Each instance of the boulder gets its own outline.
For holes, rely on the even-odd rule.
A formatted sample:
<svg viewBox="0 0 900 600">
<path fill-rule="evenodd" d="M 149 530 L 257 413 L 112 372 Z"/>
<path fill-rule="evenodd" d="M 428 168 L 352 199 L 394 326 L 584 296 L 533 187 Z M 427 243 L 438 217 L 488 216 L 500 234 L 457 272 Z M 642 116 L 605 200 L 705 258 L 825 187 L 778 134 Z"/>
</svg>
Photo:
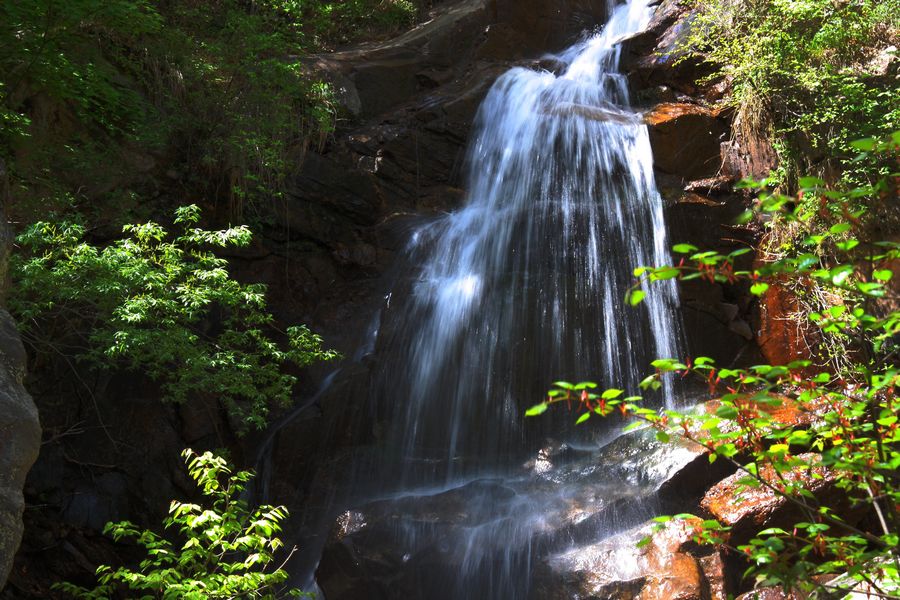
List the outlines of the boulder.
<svg viewBox="0 0 900 600">
<path fill-rule="evenodd" d="M 809 342 L 817 338 L 815 326 L 801 316 L 802 309 L 799 297 L 783 284 L 772 284 L 762 295 L 759 306 L 759 324 L 758 343 L 761 351 L 767 362 L 774 365 L 785 365 L 796 360 L 808 360 L 813 358 L 815 353 Z"/>
<path fill-rule="evenodd" d="M 478 589 L 488 597 L 502 597 L 489 573 L 502 573 L 505 567 L 529 568 L 543 559 L 533 582 L 523 581 L 515 584 L 552 595 L 535 597 L 557 598 L 570 588 L 572 566 L 587 555 L 592 560 L 614 560 L 622 553 L 633 552 L 636 539 L 617 537 L 615 548 L 595 542 L 624 525 L 641 523 L 661 509 L 678 511 L 696 503 L 706 486 L 721 477 L 725 460 L 711 466 L 700 446 L 660 444 L 646 431 L 621 436 L 596 451 L 577 450 L 565 444 L 549 443 L 519 470 L 501 478 L 474 480 L 448 489 L 410 493 L 397 498 L 366 503 L 340 515 L 333 527 L 316 574 L 317 581 L 329 600 L 352 600 L 365 597 L 388 598 L 415 597 L 452 598 L 457 591 Z M 689 591 L 700 577 L 696 561 L 688 557 L 676 557 L 671 574 L 662 573 L 665 551 L 673 542 L 659 538 L 648 559 L 657 571 L 641 579 L 641 589 L 650 589 L 642 598 L 694 598 Z M 601 585 L 624 595 L 632 586 L 631 579 L 620 579 Z M 565 554 L 573 545 L 586 550 L 582 558 Z"/>
<path fill-rule="evenodd" d="M 41 433 L 37 410 L 31 398 L 22 385 L 25 367 L 25 353 L 12 318 L 5 310 L 0 310 L 0 439 L 4 440 L 0 448 L 0 588 L 5 583 L 23 532 L 22 516 L 24 508 L 23 488 L 28 471 L 36 459 L 40 448 Z"/>
<path fill-rule="evenodd" d="M 23 488 L 28 471 L 36 459 L 40 448 L 41 432 L 37 409 L 22 383 L 25 374 L 26 354 L 13 319 L 7 311 L 0 307 L 0 441 L 0 528 L 0 589 L 5 584 L 23 533 L 22 515 L 24 508 Z M 2 207 L 5 197 L 5 173 L 0 164 L 0 299 L 5 296 L 6 269 L 11 241 L 11 236 Z"/>
<path fill-rule="evenodd" d="M 707 587 L 709 592 L 709 600 L 728 600 L 729 596 L 727 591 L 725 563 L 723 559 L 722 555 L 719 551 L 715 551 L 708 555 L 700 557 L 698 561 Z"/>
<path fill-rule="evenodd" d="M 748 475 L 741 470 L 724 479 L 708 490 L 701 501 L 701 506 L 704 510 L 723 524 L 731 528 L 730 541 L 732 545 L 744 544 L 759 531 L 771 527 L 788 527 L 803 518 L 802 510 L 766 486 L 755 487 L 743 485 L 739 482 Z M 835 478 L 832 472 L 816 464 L 820 455 L 813 453 L 800 454 L 796 457 L 805 462 L 808 466 L 796 467 L 784 474 L 784 478 L 791 483 L 798 483 L 815 495 L 824 496 L 834 490 Z M 761 471 L 762 479 L 777 484 L 777 476 L 771 466 L 764 466 Z"/>
</svg>

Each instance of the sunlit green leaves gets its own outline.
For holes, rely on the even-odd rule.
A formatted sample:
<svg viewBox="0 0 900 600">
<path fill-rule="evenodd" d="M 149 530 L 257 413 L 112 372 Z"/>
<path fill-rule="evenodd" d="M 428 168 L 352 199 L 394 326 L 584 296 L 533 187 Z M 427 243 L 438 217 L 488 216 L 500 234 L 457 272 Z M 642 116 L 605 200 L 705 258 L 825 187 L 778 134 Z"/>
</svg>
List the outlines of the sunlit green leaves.
<svg viewBox="0 0 900 600">
<path fill-rule="evenodd" d="M 808 337 L 814 347 L 825 335 L 843 361 L 824 367 L 818 355 L 781 364 L 718 368 L 709 357 L 680 360 L 663 358 L 652 361 L 653 372 L 638 383 L 641 390 L 657 392 L 667 377 L 689 378 L 708 388 L 709 400 L 695 410 L 666 410 L 646 400 L 612 387 L 598 396 L 560 381 L 548 395 L 547 405 L 563 401 L 580 412 L 575 423 L 584 423 L 593 415 L 626 419 L 625 431 L 649 431 L 661 444 L 686 439 L 705 448 L 709 462 L 726 462 L 736 469 L 735 493 L 775 499 L 800 517 L 792 527 L 771 527 L 749 535 L 748 542 L 734 549 L 726 528 L 713 519 L 692 524 L 695 541 L 740 552 L 751 565 L 747 572 L 760 586 L 780 585 L 821 592 L 820 581 L 876 581 L 887 589 L 900 589 L 896 569 L 888 569 L 899 538 L 900 523 L 890 507 L 900 505 L 900 488 L 895 474 L 900 467 L 900 421 L 895 391 L 900 388 L 900 370 L 896 369 L 900 316 L 891 296 L 892 267 L 900 257 L 900 243 L 864 239 L 872 229 L 864 202 L 880 202 L 896 191 L 881 184 L 848 189 L 829 188 L 822 179 L 804 178 L 798 184 L 815 200 L 807 203 L 784 194 L 764 194 L 750 216 L 767 213 L 767 218 L 792 232 L 770 260 L 748 272 L 737 269 L 735 259 L 748 251 L 745 247 L 728 255 L 680 244 L 673 250 L 682 255 L 677 266 L 641 267 L 633 273 L 639 279 L 632 291 L 670 279 L 730 282 L 759 297 L 777 285 L 778 294 L 795 295 L 798 306 L 816 300 L 817 308 L 786 316 L 802 332 L 805 317 L 820 329 Z M 846 507 L 875 511 L 878 520 L 862 524 Z M 876 152 L 898 149 L 867 141 L 858 146 Z M 891 303 L 876 304 L 883 298 L 890 298 Z M 669 518 L 659 517 L 660 528 Z"/>
<path fill-rule="evenodd" d="M 281 531 L 281 523 L 288 515 L 286 508 L 263 505 L 251 509 L 242 497 L 253 474 L 248 471 L 235 472 L 225 459 L 209 452 L 198 454 L 189 449 L 183 453 L 191 477 L 206 499 L 206 505 L 172 501 L 164 524 L 167 531 L 180 541 L 176 544 L 150 530 L 141 530 L 128 521 L 107 523 L 104 532 L 117 541 L 130 540 L 143 548 L 147 556 L 136 569 L 124 565 L 117 569 L 104 565 L 97 569 L 98 586 L 89 589 L 68 583 L 56 584 L 54 588 L 76 598 L 95 600 L 112 597 L 119 588 L 128 589 L 146 598 L 194 598 L 198 599 L 257 598 L 269 600 L 291 597 L 314 596 L 286 586 L 288 576 L 283 564 L 274 567 L 275 553 L 285 545 L 277 536 Z"/>
<path fill-rule="evenodd" d="M 543 414 L 548 408 L 548 403 L 541 403 L 536 405 L 535 405 L 526 410 L 525 415 L 528 416 L 537 416 Z"/>
<path fill-rule="evenodd" d="M 201 216 L 196 205 L 178 209 L 175 220 L 183 229 L 181 236 L 173 236 L 162 226 L 154 222 L 124 226 L 125 237 L 103 248 L 83 242 L 84 228 L 78 224 L 38 222 L 17 238 L 23 250 L 11 263 L 16 283 L 9 305 L 24 327 L 25 339 L 37 349 L 60 342 L 47 338 L 51 329 L 57 337 L 64 331 L 89 341 L 89 348 L 78 355 L 96 368 L 120 367 L 142 372 L 161 383 L 167 399 L 178 402 L 195 395 L 213 395 L 229 410 L 240 433 L 251 427 L 263 428 L 271 404 L 289 404 L 295 377 L 283 371 L 286 365 L 306 366 L 312 362 L 333 358 L 335 353 L 322 350 L 321 339 L 304 326 L 292 326 L 282 333 L 274 329 L 272 316 L 266 310 L 265 287 L 258 284 L 242 284 L 230 277 L 226 261 L 207 249 L 247 245 L 251 234 L 245 226 L 210 232 L 196 226 Z M 216 329 L 208 326 L 214 314 L 218 320 Z"/>
<path fill-rule="evenodd" d="M 760 296 L 766 292 L 769 288 L 769 284 L 762 282 L 759 282 L 752 284 L 750 288 L 750 292 L 754 295 Z"/>
<path fill-rule="evenodd" d="M 639 289 L 635 289 L 630 291 L 628 297 L 628 303 L 632 306 L 636 306 L 642 302 L 647 294 L 643 290 Z"/>
</svg>

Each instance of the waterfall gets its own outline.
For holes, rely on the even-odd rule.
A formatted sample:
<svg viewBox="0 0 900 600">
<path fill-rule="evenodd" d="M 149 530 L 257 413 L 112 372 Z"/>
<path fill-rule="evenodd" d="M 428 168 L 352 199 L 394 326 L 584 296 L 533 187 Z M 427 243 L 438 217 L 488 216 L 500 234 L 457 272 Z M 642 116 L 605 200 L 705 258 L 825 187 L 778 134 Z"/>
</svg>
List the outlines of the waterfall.
<svg viewBox="0 0 900 600">
<path fill-rule="evenodd" d="M 609 474 L 622 472 L 622 465 L 601 465 L 584 436 L 598 428 L 573 428 L 574 414 L 559 410 L 525 421 L 524 410 L 539 401 L 554 379 L 591 379 L 603 385 L 634 390 L 654 357 L 677 357 L 680 334 L 676 286 L 670 281 L 651 286 L 642 305 L 631 308 L 624 298 L 638 266 L 669 262 L 662 201 L 656 189 L 648 130 L 631 106 L 626 78 L 619 70 L 619 41 L 645 28 L 653 15 L 652 0 L 633 0 L 615 7 L 605 28 L 553 58 L 561 67 L 556 73 L 517 67 L 498 78 L 478 111 L 468 158 L 468 199 L 463 207 L 416 230 L 406 254 L 410 270 L 391 292 L 374 352 L 378 365 L 371 416 L 382 452 L 352 475 L 381 509 L 391 511 L 390 534 L 396 547 L 409 548 L 402 561 L 430 546 L 453 566 L 451 579 L 426 574 L 406 593 L 425 598 L 527 598 L 530 572 L 541 552 L 560 541 L 547 532 L 564 529 L 573 540 L 576 525 L 632 492 Z M 581 453 L 564 467 L 550 466 L 547 437 L 567 443 Z M 592 522 L 592 532 L 614 529 L 617 517 L 607 510 Z M 672 404 L 673 391 L 667 383 L 660 401 Z M 452 523 L 434 515 L 452 513 Z M 625 502 L 638 511 L 640 500 Z"/>
<path fill-rule="evenodd" d="M 603 31 L 573 46 L 557 58 L 566 68 L 559 74 L 516 67 L 498 79 L 479 109 L 468 161 L 468 201 L 462 209 L 417 232 L 410 247 L 412 265 L 418 265 L 389 339 L 379 341 L 388 360 L 381 392 L 391 406 L 391 445 L 406 466 L 405 483 L 440 483 L 474 471 L 495 468 L 530 439 L 522 417 L 523 407 L 536 403 L 554 378 L 596 378 L 606 385 L 633 389 L 654 357 L 675 357 L 678 336 L 677 293 L 672 282 L 652 286 L 642 307 L 628 307 L 624 298 L 636 267 L 669 262 L 661 198 L 655 188 L 647 128 L 630 108 L 626 78 L 618 70 L 620 49 L 615 43 L 647 25 L 653 13 L 649 0 L 635 0 L 616 7 Z"/>
</svg>

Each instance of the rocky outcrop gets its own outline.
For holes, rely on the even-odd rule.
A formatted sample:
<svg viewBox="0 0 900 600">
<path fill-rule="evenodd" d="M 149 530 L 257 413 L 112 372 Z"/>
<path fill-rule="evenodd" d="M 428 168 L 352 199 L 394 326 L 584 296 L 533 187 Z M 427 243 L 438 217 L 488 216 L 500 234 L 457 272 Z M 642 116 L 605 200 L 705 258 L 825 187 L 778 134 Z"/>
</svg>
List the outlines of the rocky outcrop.
<svg viewBox="0 0 900 600">
<path fill-rule="evenodd" d="M 644 116 L 649 129 L 651 144 L 653 148 L 655 168 L 666 173 L 680 176 L 687 180 L 698 180 L 712 178 L 719 174 L 722 162 L 721 153 L 721 144 L 728 138 L 729 123 L 720 110 L 707 108 L 701 105 L 682 103 L 664 103 L 656 106 Z"/>
<path fill-rule="evenodd" d="M 21 540 L 23 530 L 22 517 L 24 506 L 23 490 L 26 475 L 37 457 L 40 446 L 41 434 L 37 408 L 22 384 L 25 373 L 26 355 L 14 321 L 0 303 L 0 589 L 4 586 L 12 566 L 12 560 Z M 2 206 L 6 198 L 5 182 L 6 175 L 0 162 L 0 300 L 5 296 L 6 267 L 12 239 Z"/>
<path fill-rule="evenodd" d="M 745 544 L 757 531 L 772 527 L 784 527 L 801 520 L 805 515 L 801 508 L 789 502 L 786 497 L 777 493 L 773 488 L 781 484 L 771 466 L 761 467 L 760 477 L 769 485 L 748 486 L 740 482 L 748 476 L 746 472 L 738 472 L 721 481 L 708 490 L 701 502 L 701 507 L 720 522 L 730 528 L 730 543 L 737 545 Z M 783 474 L 785 485 L 800 485 L 814 495 L 822 497 L 835 489 L 835 478 L 831 472 L 816 464 L 819 458 L 815 452 L 796 456 L 798 460 L 807 466 L 797 467 Z"/>
<path fill-rule="evenodd" d="M 332 529 L 316 574 L 317 581 L 329 600 L 353 600 L 365 598 L 453 597 L 452 586 L 465 578 L 480 578 L 501 564 L 536 564 L 533 580 L 520 582 L 536 598 L 567 598 L 576 593 L 599 589 L 618 592 L 646 589 L 641 598 L 699 598 L 700 569 L 693 557 L 677 557 L 670 564 L 667 554 L 684 541 L 683 534 L 662 535 L 647 549 L 634 548 L 646 528 L 609 538 L 609 533 L 629 523 L 638 524 L 658 510 L 679 510 L 696 503 L 705 488 L 728 471 L 722 460 L 711 468 L 704 449 L 691 445 L 673 446 L 657 442 L 647 431 L 623 435 L 595 453 L 556 444 L 547 446 L 523 466 L 522 473 L 501 479 L 482 479 L 445 491 L 420 493 L 368 503 L 340 515 Z"/>
<path fill-rule="evenodd" d="M 819 336 L 812 324 L 804 318 L 800 298 L 783 284 L 776 284 L 770 286 L 762 296 L 759 309 L 760 331 L 758 342 L 761 352 L 769 364 L 783 365 L 796 360 L 807 360 L 815 358 L 815 350 L 811 345 Z"/>
<path fill-rule="evenodd" d="M 703 250 L 714 249 L 724 253 L 753 245 L 757 236 L 753 229 L 733 224 L 747 204 L 747 197 L 734 191 L 734 184 L 741 175 L 727 170 L 723 162 L 723 148 L 729 144 L 730 116 L 727 111 L 706 106 L 695 100 L 691 102 L 669 102 L 658 104 L 645 113 L 644 120 L 648 125 L 658 186 L 667 204 L 667 218 L 671 242 L 676 243 L 688 242 Z M 730 365 L 740 360 L 752 360 L 755 355 L 752 300 L 745 287 L 695 280 L 680 282 L 682 314 L 690 355 L 710 356 L 720 364 Z M 739 264 L 740 268 L 748 268 L 752 259 L 744 256 Z"/>
<path fill-rule="evenodd" d="M 5 583 L 15 552 L 19 545 L 23 531 L 22 516 L 24 507 L 23 490 L 26 474 L 37 457 L 40 446 L 40 429 L 37 410 L 31 398 L 22 385 L 25 365 L 25 353 L 12 318 L 5 310 L 0 310 L 0 400 L 0 437 L 3 441 L 0 451 L 0 588 Z"/>
<path fill-rule="evenodd" d="M 698 559 L 686 551 L 693 534 L 694 525 L 693 521 L 671 521 L 657 532 L 652 522 L 606 539 L 598 543 L 573 549 L 550 557 L 537 571 L 534 598 L 544 600 L 568 600 L 572 598 L 587 598 L 600 600 L 702 600 L 711 597 Z M 649 543 L 639 544 L 644 539 L 649 539 Z"/>
</svg>

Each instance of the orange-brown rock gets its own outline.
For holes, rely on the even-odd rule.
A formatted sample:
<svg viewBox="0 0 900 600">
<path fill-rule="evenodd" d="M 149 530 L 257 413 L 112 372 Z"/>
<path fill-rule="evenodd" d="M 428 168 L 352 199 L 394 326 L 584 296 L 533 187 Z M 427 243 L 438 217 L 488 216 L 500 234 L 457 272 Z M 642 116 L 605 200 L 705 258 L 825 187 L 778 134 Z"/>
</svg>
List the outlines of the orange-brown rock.
<svg viewBox="0 0 900 600">
<path fill-rule="evenodd" d="M 547 577 L 540 577 L 531 597 L 553 600 L 573 597 L 616 600 L 698 600 L 710 597 L 698 560 L 686 551 L 686 545 L 691 539 L 696 523 L 691 521 L 672 521 L 662 530 L 652 534 L 653 524 L 649 523 L 594 544 L 580 547 L 551 557 L 542 568 L 553 574 Z M 638 541 L 651 534 L 651 542 L 638 548 Z"/>
<path fill-rule="evenodd" d="M 758 339 L 760 349 L 769 364 L 784 365 L 796 360 L 811 360 L 815 353 L 809 342 L 812 333 L 811 326 L 801 315 L 801 306 L 798 296 L 781 284 L 772 284 L 761 297 L 759 314 L 760 324 Z"/>
<path fill-rule="evenodd" d="M 766 415 L 775 423 L 780 425 L 807 426 L 818 420 L 825 411 L 829 410 L 829 405 L 825 399 L 818 399 L 811 402 L 802 403 L 786 396 L 780 396 L 781 404 L 777 405 L 755 405 L 757 411 Z M 702 411 L 708 414 L 714 414 L 721 405 L 720 400 L 714 399 L 703 404 Z"/>
<path fill-rule="evenodd" d="M 709 555 L 701 557 L 698 561 L 709 593 L 709 600 L 727 600 L 728 596 L 727 592 L 725 576 L 725 566 L 721 553 L 716 551 Z"/>
<path fill-rule="evenodd" d="M 782 496 L 766 486 L 748 487 L 739 482 L 747 476 L 746 472 L 740 471 L 720 481 L 709 490 L 701 501 L 701 507 L 726 526 L 731 527 L 731 543 L 737 545 L 744 543 L 760 530 L 775 526 L 787 527 L 803 517 L 800 509 Z M 797 467 L 781 475 L 790 483 L 799 483 L 814 494 L 820 495 L 832 489 L 835 479 L 831 472 L 817 465 L 819 454 L 808 453 L 797 456 L 809 466 Z M 761 468 L 761 477 L 768 482 L 776 482 L 778 476 L 770 466 Z"/>
</svg>

